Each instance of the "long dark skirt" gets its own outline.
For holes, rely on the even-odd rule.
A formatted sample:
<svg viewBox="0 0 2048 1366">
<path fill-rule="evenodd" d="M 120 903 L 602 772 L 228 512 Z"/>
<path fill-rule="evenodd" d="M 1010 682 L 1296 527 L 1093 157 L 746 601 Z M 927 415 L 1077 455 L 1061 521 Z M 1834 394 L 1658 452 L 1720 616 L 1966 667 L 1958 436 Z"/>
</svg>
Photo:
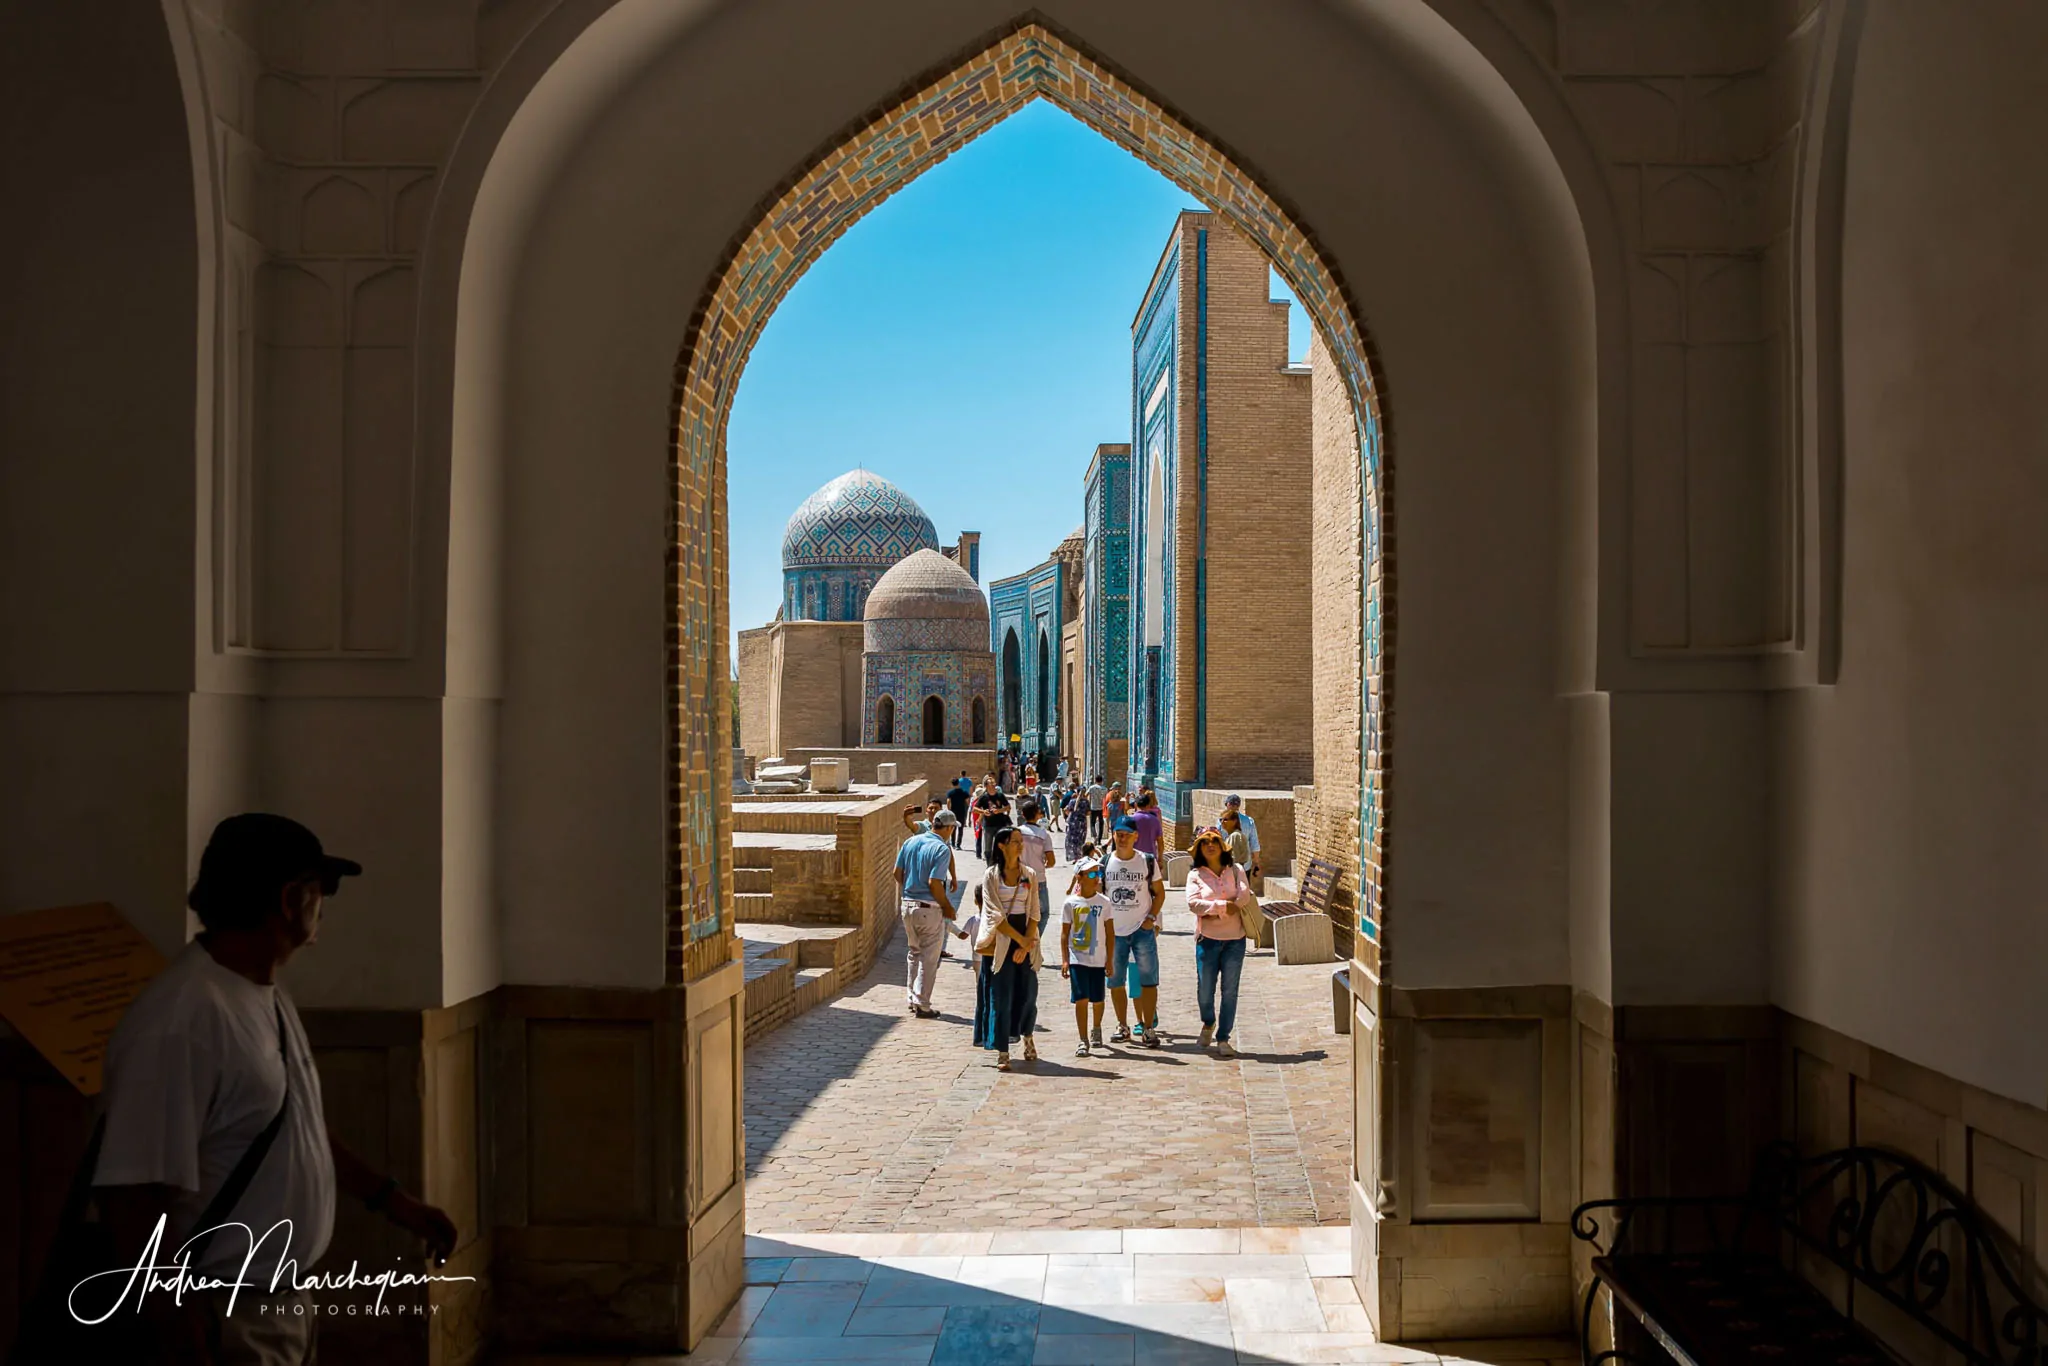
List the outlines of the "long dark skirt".
<svg viewBox="0 0 2048 1366">
<path fill-rule="evenodd" d="M 974 1029 L 975 1044 L 984 1049 L 1007 1052 L 1013 1043 L 1035 1033 L 1038 996 L 1038 974 L 1027 963 L 1006 962 L 1000 972 L 992 971 L 994 959 L 981 956 L 977 966 L 977 996 Z M 1003 953 L 1015 952 L 1015 943 L 1005 937 L 997 941 Z M 1022 931 L 1026 917 L 1011 917 L 1011 923 Z"/>
</svg>

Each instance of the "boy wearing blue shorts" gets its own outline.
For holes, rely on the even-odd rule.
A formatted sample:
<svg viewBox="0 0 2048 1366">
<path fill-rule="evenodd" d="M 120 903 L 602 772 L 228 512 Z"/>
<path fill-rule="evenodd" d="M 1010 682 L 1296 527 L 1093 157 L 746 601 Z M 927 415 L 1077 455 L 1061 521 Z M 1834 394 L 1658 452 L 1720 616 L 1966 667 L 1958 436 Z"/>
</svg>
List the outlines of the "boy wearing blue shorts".
<svg viewBox="0 0 2048 1366">
<path fill-rule="evenodd" d="M 1113 850 L 1103 867 L 1102 880 L 1113 934 L 1109 989 L 1118 1024 L 1111 1042 L 1125 1042 L 1134 1038 L 1127 1014 L 1127 998 L 1136 997 L 1136 1042 L 1155 1049 L 1164 1045 L 1157 1028 L 1158 933 L 1165 889 L 1154 857 L 1137 849 L 1138 823 L 1127 815 L 1112 823 Z"/>
<path fill-rule="evenodd" d="M 1079 1042 L 1075 1051 L 1077 1057 L 1090 1057 L 1091 1047 L 1104 1048 L 1102 1028 L 1109 956 L 1107 916 L 1108 902 L 1101 889 L 1101 863 L 1090 844 L 1074 868 L 1072 886 L 1061 910 L 1061 974 L 1069 980 Z M 1089 1018 L 1092 1006 L 1092 1031 Z"/>
</svg>

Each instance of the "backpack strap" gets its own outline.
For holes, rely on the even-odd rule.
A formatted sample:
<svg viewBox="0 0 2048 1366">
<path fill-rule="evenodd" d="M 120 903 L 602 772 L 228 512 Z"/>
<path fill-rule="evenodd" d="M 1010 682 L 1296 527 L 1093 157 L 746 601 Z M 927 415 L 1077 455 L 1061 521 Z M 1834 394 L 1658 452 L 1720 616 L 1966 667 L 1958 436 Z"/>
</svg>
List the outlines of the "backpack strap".
<svg viewBox="0 0 2048 1366">
<path fill-rule="evenodd" d="M 246 1191 L 274 1143 L 288 1115 L 291 1100 L 290 1067 L 282 1005 L 280 1000 L 274 1002 L 279 1041 L 279 1051 L 285 1067 L 285 1093 L 277 1112 L 244 1153 L 207 1206 L 195 1220 L 194 1229 L 202 1231 L 188 1244 L 192 1264 L 199 1264 L 217 1226 L 226 1220 Z"/>
</svg>

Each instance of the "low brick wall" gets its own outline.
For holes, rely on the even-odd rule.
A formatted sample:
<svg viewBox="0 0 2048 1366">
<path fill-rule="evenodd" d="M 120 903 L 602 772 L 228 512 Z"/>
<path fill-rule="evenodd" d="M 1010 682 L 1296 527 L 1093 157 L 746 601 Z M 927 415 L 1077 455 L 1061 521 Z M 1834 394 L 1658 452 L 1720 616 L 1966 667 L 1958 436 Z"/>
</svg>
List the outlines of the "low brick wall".
<svg viewBox="0 0 2048 1366">
<path fill-rule="evenodd" d="M 888 788 L 873 801 L 835 816 L 842 865 L 849 880 L 849 904 L 859 905 L 861 933 L 853 964 L 847 969 L 849 983 L 863 975 L 896 926 L 900 914 L 893 881 L 896 856 L 907 835 L 901 820 L 901 807 L 926 800 L 928 786 L 922 779 Z"/>
<path fill-rule="evenodd" d="M 895 929 L 899 915 L 893 877 L 896 856 L 907 834 L 901 820 L 902 807 L 924 802 L 928 785 L 917 780 L 829 801 L 830 811 L 804 814 L 811 824 L 827 824 L 834 837 L 837 874 L 829 879 L 807 879 L 797 896 L 807 914 L 791 917 L 854 927 L 856 932 L 830 944 L 832 968 L 815 974 L 796 965 L 804 950 L 788 945 L 789 971 L 768 971 L 747 983 L 746 1026 L 749 1039 L 758 1036 L 799 1015 L 862 978 Z M 745 809 L 748 804 L 735 802 L 734 818 L 738 829 L 781 828 L 788 813 Z M 801 796 L 781 799 L 788 803 L 808 800 Z M 826 945 L 812 946 L 813 959 Z M 778 901 L 788 889 L 777 888 Z"/>
<path fill-rule="evenodd" d="M 995 754 L 992 747 L 942 748 L 883 747 L 791 748 L 782 757 L 782 762 L 807 765 L 812 758 L 843 757 L 849 760 L 853 783 L 876 783 L 878 764 L 896 763 L 899 784 L 923 780 L 939 792 L 965 769 L 973 782 L 994 770 Z"/>
<path fill-rule="evenodd" d="M 1261 790 L 1237 789 L 1245 811 L 1258 826 L 1261 864 L 1268 875 L 1283 875 L 1289 861 L 1297 859 L 1297 837 L 1296 790 Z M 1229 794 L 1225 789 L 1196 789 L 1192 798 L 1193 827 L 1219 826 L 1224 798 Z"/>
</svg>

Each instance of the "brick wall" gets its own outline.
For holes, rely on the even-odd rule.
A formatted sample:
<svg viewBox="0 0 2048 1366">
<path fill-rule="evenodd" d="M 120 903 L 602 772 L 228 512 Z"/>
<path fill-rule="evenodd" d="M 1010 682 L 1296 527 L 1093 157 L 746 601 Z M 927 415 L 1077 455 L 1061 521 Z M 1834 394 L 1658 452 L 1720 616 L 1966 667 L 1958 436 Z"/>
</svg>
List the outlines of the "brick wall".
<svg viewBox="0 0 2048 1366">
<path fill-rule="evenodd" d="M 859 899 L 861 929 L 853 963 L 839 975 L 841 986 L 858 981 L 895 929 L 900 911 L 893 884 L 896 855 L 906 836 L 900 815 L 901 807 L 926 800 L 929 789 L 923 781 L 889 787 L 880 799 L 848 809 L 836 816 L 836 835 L 844 869 L 853 880 L 852 890 Z"/>
<path fill-rule="evenodd" d="M 939 792 L 965 769 L 971 781 L 978 782 L 983 775 L 994 771 L 995 751 L 991 746 L 952 748 L 818 746 L 785 750 L 782 756 L 788 763 L 805 764 L 819 757 L 843 757 L 849 759 L 851 780 L 858 783 L 876 783 L 876 769 L 881 762 L 898 764 L 898 782 L 926 781 Z"/>
<path fill-rule="evenodd" d="M 738 693 L 741 748 L 749 755 L 758 758 L 770 753 L 772 730 L 770 715 L 773 646 L 772 627 L 741 631 L 738 635 Z"/>
<path fill-rule="evenodd" d="M 857 742 L 864 629 L 863 623 L 781 622 L 741 635 L 741 701 L 743 746 L 757 758 L 790 753 L 795 748 L 834 746 Z M 758 705 L 765 713 L 765 737 L 757 751 L 745 731 L 747 712 Z M 748 636 L 765 635 L 768 643 L 766 666 L 747 667 Z M 766 702 L 757 704 L 749 698 L 749 689 L 765 674 Z"/>
<path fill-rule="evenodd" d="M 1287 788 L 1310 778 L 1312 769 L 1310 554 L 1311 442 L 1310 376 L 1288 368 L 1288 304 L 1271 301 L 1269 260 L 1249 239 L 1214 217 L 1207 220 L 1208 457 L 1205 781 L 1215 787 Z"/>
<path fill-rule="evenodd" d="M 1285 875 L 1289 862 L 1296 858 L 1296 819 L 1294 790 L 1266 790 L 1203 788 L 1192 794 L 1194 827 L 1220 826 L 1224 798 L 1233 790 L 1242 798 L 1245 811 L 1257 825 L 1260 841 L 1260 862 L 1265 873 L 1274 876 Z"/>
<path fill-rule="evenodd" d="M 1313 720 L 1313 782 L 1296 788 L 1296 860 L 1303 868 L 1312 856 L 1332 861 L 1343 870 L 1333 902 L 1340 942 L 1347 942 L 1355 911 L 1359 872 L 1358 838 L 1360 762 L 1359 697 L 1360 650 L 1359 463 L 1354 416 L 1349 397 L 1319 333 L 1310 347 L 1312 406 L 1312 484 L 1317 494 L 1310 510 L 1312 566 L 1309 627 Z"/>
<path fill-rule="evenodd" d="M 1174 490 L 1173 778 L 1182 787 L 1198 781 L 1221 787 L 1289 788 L 1312 774 L 1311 592 L 1311 377 L 1288 367 L 1287 306 L 1271 301 L 1269 260 L 1255 244 L 1215 214 L 1190 213 L 1180 219 L 1179 405 Z M 1201 459 L 1204 421 L 1195 363 L 1206 337 L 1207 527 L 1202 529 Z M 1205 560 L 1206 612 L 1197 613 L 1197 553 Z M 1198 253 L 1205 257 L 1206 301 L 1198 316 L 1196 286 Z M 1183 847 L 1192 827 L 1183 821 L 1168 830 L 1173 846 Z M 1197 754 L 1198 686 L 1202 745 Z"/>
</svg>

